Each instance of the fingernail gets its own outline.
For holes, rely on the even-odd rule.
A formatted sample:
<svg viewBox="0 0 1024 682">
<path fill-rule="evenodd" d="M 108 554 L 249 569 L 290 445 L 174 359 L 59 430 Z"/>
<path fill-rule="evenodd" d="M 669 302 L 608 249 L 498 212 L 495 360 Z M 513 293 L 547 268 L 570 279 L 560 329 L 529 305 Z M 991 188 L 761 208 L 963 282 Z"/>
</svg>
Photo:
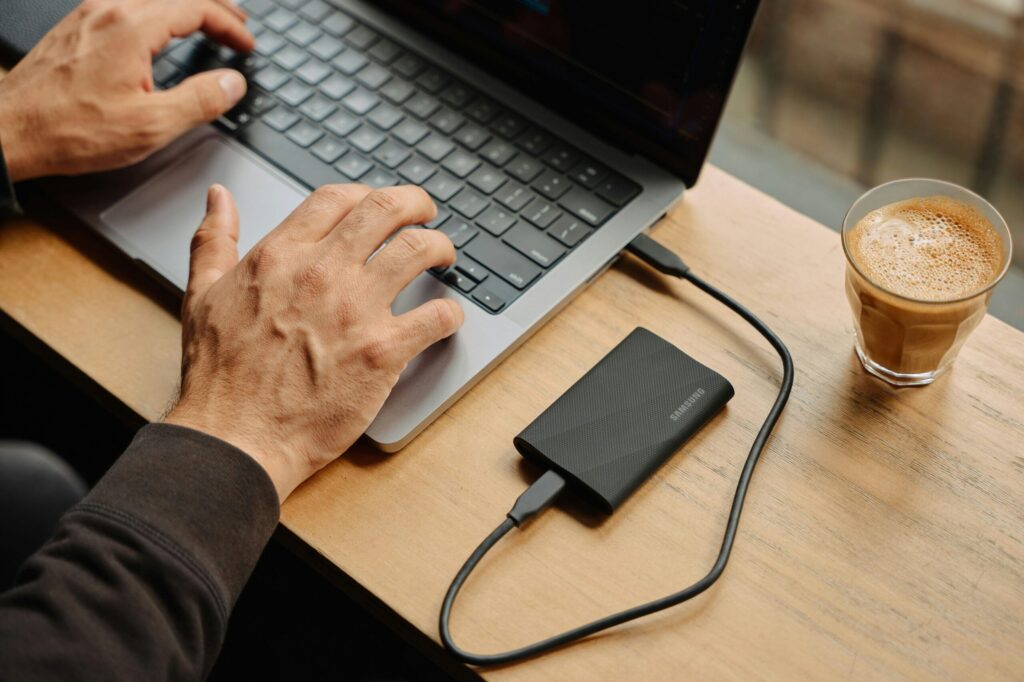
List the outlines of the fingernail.
<svg viewBox="0 0 1024 682">
<path fill-rule="evenodd" d="M 222 192 L 222 186 L 218 184 L 214 184 L 208 189 L 207 204 L 207 208 L 206 210 L 208 214 L 215 210 L 219 202 Z"/>
<path fill-rule="evenodd" d="M 247 85 L 244 77 L 238 71 L 229 70 L 219 77 L 219 84 L 228 100 L 233 104 L 241 100 L 246 92 Z"/>
</svg>

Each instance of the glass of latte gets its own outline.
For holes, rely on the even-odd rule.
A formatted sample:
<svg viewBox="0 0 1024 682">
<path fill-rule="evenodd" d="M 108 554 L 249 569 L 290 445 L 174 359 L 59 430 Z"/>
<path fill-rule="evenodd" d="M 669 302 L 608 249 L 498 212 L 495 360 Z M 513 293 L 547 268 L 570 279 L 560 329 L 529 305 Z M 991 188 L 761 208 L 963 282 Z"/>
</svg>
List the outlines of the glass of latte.
<svg viewBox="0 0 1024 682">
<path fill-rule="evenodd" d="M 857 354 L 866 371 L 896 386 L 928 385 L 950 367 L 969 334 L 984 318 L 992 290 L 1009 268 L 1012 251 L 1009 227 L 995 208 L 977 194 L 953 184 L 929 179 L 906 179 L 883 184 L 865 193 L 852 205 L 843 223 L 842 241 L 847 260 L 845 291 L 853 311 Z"/>
</svg>

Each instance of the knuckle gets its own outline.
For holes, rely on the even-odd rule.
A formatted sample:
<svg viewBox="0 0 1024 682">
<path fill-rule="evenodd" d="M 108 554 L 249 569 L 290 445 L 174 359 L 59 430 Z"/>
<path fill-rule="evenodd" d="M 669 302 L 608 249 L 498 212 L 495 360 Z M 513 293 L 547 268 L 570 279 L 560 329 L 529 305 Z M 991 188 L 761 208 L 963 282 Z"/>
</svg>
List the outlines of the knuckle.
<svg viewBox="0 0 1024 682">
<path fill-rule="evenodd" d="M 278 257 L 276 251 L 271 247 L 265 244 L 256 244 L 250 251 L 246 257 L 246 261 L 249 271 L 253 277 L 259 277 L 275 267 L 278 261 Z"/>
<path fill-rule="evenodd" d="M 205 120 L 214 118 L 221 113 L 222 105 L 222 97 L 220 94 L 219 89 L 210 87 L 192 87 L 193 106 L 196 112 L 199 117 Z"/>
<path fill-rule="evenodd" d="M 322 294 L 327 288 L 329 284 L 331 276 L 330 269 L 326 263 L 322 261 L 315 261 L 300 270 L 297 284 L 300 289 L 311 294 Z"/>
<path fill-rule="evenodd" d="M 364 200 L 370 204 L 376 210 L 388 216 L 393 216 L 399 214 L 402 208 L 402 203 L 392 188 L 383 188 L 372 191 Z"/>
<path fill-rule="evenodd" d="M 414 257 L 428 253 L 431 249 L 431 234 L 428 230 L 411 229 L 409 230 L 404 230 L 395 237 L 394 242 L 405 257 Z"/>
<path fill-rule="evenodd" d="M 432 304 L 435 325 L 433 331 L 440 333 L 453 328 L 456 324 L 456 314 L 452 305 L 445 300 L 439 299 L 435 299 Z"/>
<path fill-rule="evenodd" d="M 393 343 L 389 336 L 379 332 L 366 339 L 361 347 L 360 352 L 363 361 L 365 365 L 373 369 L 385 369 L 390 367 L 393 363 L 394 356 Z"/>
</svg>

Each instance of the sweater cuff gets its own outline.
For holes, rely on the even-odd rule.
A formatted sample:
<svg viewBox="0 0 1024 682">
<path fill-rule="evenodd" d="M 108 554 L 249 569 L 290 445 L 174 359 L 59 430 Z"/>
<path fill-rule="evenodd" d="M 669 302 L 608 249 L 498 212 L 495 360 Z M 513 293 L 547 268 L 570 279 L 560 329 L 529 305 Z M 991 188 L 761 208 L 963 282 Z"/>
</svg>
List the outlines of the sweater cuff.
<svg viewBox="0 0 1024 682">
<path fill-rule="evenodd" d="M 229 608 L 233 605 L 276 527 L 280 512 L 277 492 L 265 470 L 245 452 L 219 439 L 189 428 L 167 424 L 152 424 L 141 428 L 128 448 L 83 502 L 83 506 L 98 506 L 126 514 L 177 546 L 175 551 L 187 553 L 211 579 Z"/>
</svg>

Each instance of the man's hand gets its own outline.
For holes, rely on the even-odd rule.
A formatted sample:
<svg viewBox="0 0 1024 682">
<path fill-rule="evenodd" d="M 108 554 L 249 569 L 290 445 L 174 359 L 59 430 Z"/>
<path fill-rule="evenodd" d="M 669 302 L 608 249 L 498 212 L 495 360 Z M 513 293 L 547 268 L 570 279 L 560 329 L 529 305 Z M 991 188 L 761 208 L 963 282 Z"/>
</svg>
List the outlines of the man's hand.
<svg viewBox="0 0 1024 682">
<path fill-rule="evenodd" d="M 165 421 L 197 429 L 234 444 L 265 466 L 283 501 L 295 487 L 352 445 L 374 418 L 409 361 L 428 346 L 454 333 L 462 325 L 463 311 L 453 299 L 435 299 L 397 317 L 389 310 L 396 295 L 427 268 L 454 263 L 455 251 L 448 237 L 432 229 L 403 230 L 370 260 L 370 256 L 400 227 L 428 222 L 437 211 L 424 191 L 410 185 L 373 191 L 362 185 L 331 185 L 320 188 L 238 262 L 237 247 L 239 224 L 234 200 L 224 187 L 213 186 L 208 197 L 208 214 L 193 239 L 189 282 L 183 306 L 183 371 L 180 401 Z"/>
<path fill-rule="evenodd" d="M 123 167 L 143 159 L 198 124 L 212 120 L 234 106 L 246 93 L 245 77 L 235 71 L 223 68 L 194 76 L 164 92 L 154 92 L 151 59 L 174 37 L 184 37 L 200 29 L 212 38 L 236 50 L 249 51 L 255 42 L 244 24 L 244 14 L 229 0 L 86 0 L 63 20 L 0 82 L 0 139 L 13 181 L 49 175 L 70 175 Z"/>
</svg>

